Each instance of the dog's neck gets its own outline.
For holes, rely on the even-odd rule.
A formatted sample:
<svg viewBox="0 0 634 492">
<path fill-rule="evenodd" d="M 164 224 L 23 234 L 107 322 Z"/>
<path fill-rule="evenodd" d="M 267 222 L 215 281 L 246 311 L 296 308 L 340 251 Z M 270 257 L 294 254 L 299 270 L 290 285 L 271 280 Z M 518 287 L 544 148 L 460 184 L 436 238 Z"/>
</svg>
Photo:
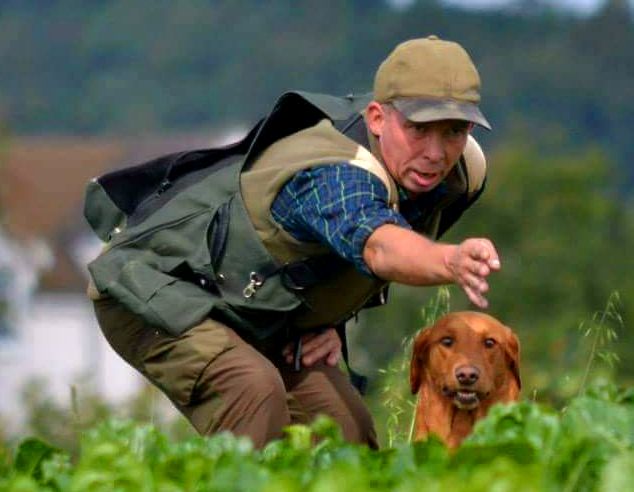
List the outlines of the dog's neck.
<svg viewBox="0 0 634 492">
<path fill-rule="evenodd" d="M 445 396 L 428 383 L 423 383 L 420 388 L 418 395 L 419 401 L 416 409 L 415 426 L 417 433 L 414 437 L 415 440 L 425 439 L 428 435 L 433 434 L 437 436 L 450 448 L 456 448 L 471 432 L 476 421 L 481 418 L 487 413 L 490 403 L 482 401 L 478 407 L 472 410 L 465 410 L 457 408 L 451 399 Z"/>
</svg>

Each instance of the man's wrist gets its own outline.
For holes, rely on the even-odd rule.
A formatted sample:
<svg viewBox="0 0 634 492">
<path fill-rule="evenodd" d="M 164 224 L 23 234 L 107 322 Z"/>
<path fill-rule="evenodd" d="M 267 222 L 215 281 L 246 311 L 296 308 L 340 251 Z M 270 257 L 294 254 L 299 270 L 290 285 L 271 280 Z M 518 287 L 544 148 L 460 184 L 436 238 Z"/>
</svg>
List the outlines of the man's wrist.
<svg viewBox="0 0 634 492">
<path fill-rule="evenodd" d="M 458 253 L 459 245 L 451 244 L 443 244 L 443 264 L 446 274 L 447 280 L 451 283 L 455 283 L 457 279 L 456 270 L 456 264 L 455 264 Z"/>
</svg>

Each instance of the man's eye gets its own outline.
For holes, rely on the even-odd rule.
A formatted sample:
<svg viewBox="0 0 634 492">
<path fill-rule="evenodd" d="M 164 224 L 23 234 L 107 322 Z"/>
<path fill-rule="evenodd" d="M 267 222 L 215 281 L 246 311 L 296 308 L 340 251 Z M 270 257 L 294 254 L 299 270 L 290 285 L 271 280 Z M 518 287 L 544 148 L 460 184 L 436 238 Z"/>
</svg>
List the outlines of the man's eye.
<svg viewBox="0 0 634 492">
<path fill-rule="evenodd" d="M 447 133 L 451 137 L 461 137 L 467 134 L 468 130 L 467 131 L 467 127 L 461 126 L 457 126 L 449 129 Z"/>
<path fill-rule="evenodd" d="M 428 130 L 429 126 L 428 124 L 424 123 L 416 123 L 410 122 L 408 126 L 414 132 L 418 134 L 423 134 Z"/>
<path fill-rule="evenodd" d="M 448 337 L 443 337 L 440 341 L 441 344 L 446 347 L 450 347 L 453 345 L 454 341 L 455 340 L 451 337 L 447 336 Z"/>
</svg>

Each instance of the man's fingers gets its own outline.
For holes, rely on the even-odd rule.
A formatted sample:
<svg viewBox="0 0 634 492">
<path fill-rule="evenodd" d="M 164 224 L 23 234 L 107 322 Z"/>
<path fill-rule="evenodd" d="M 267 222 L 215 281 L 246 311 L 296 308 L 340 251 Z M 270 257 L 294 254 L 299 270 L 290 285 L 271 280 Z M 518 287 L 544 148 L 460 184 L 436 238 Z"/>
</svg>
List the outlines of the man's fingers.
<svg viewBox="0 0 634 492">
<path fill-rule="evenodd" d="M 500 261 L 499 256 L 492 242 L 485 238 L 472 238 L 465 240 L 462 246 L 466 249 L 468 255 L 475 260 L 487 263 L 492 269 L 500 269 Z"/>
<path fill-rule="evenodd" d="M 488 265 L 488 264 L 481 261 L 477 261 L 471 258 L 465 261 L 464 267 L 465 271 L 465 275 L 474 275 L 478 277 L 485 277 L 490 274 L 491 270 Z"/>
<path fill-rule="evenodd" d="M 479 308 L 484 309 L 488 308 L 488 302 L 486 298 L 482 294 L 468 286 L 464 286 L 463 289 L 467 295 L 470 301 Z"/>
<path fill-rule="evenodd" d="M 303 365 L 308 367 L 324 359 L 327 365 L 337 365 L 341 352 L 341 342 L 335 329 L 330 328 L 320 333 L 307 333 L 301 337 L 302 343 L 302 347 L 301 360 Z M 284 347 L 282 353 L 287 363 L 293 363 L 295 347 L 295 343 L 291 342 Z"/>
<path fill-rule="evenodd" d="M 326 361 L 327 365 L 334 367 L 338 364 L 341 357 L 341 352 L 340 350 L 336 350 L 329 355 Z"/>
<path fill-rule="evenodd" d="M 499 270 L 501 266 L 499 256 L 493 244 L 490 240 L 482 238 L 478 240 L 478 246 L 477 259 L 483 260 L 490 268 L 495 270 Z"/>
<path fill-rule="evenodd" d="M 488 301 L 485 296 L 489 289 L 487 278 L 492 272 L 500 270 L 501 266 L 500 259 L 493 243 L 485 238 L 470 238 L 461 243 L 458 247 L 452 259 L 450 268 L 454 277 L 454 282 L 461 286 L 471 302 L 478 307 L 483 309 L 488 307 Z"/>
<path fill-rule="evenodd" d="M 462 268 L 474 275 L 481 277 L 486 277 L 493 271 L 498 271 L 501 267 L 500 261 L 494 246 L 488 239 L 468 239 L 463 244 L 463 251 Z"/>
<path fill-rule="evenodd" d="M 329 343 L 332 337 L 328 330 L 324 331 L 324 332 L 316 334 L 309 334 L 312 336 L 308 337 L 308 333 L 305 337 L 302 337 L 303 347 L 304 353 L 308 353 L 315 349 L 316 349 L 325 344 Z"/>
<path fill-rule="evenodd" d="M 487 282 L 484 278 L 474 275 L 465 275 L 463 281 L 463 285 L 467 286 L 476 292 L 483 294 L 489 290 L 489 286 Z"/>
<path fill-rule="evenodd" d="M 307 333 L 301 336 L 302 346 L 305 351 L 308 343 L 315 338 L 318 334 L 311 332 L 312 333 Z M 281 353 L 285 356 L 292 356 L 294 352 L 295 348 L 296 342 L 293 341 L 286 344 Z"/>
<path fill-rule="evenodd" d="M 339 345 L 333 340 L 329 339 L 322 344 L 306 352 L 302 356 L 302 361 L 303 365 L 308 367 L 321 360 L 326 359 L 326 362 L 332 356 L 337 356 L 340 351 Z"/>
<path fill-rule="evenodd" d="M 484 244 L 480 243 L 476 243 L 470 251 L 470 256 L 475 260 L 488 262 L 490 258 L 491 254 L 488 248 Z"/>
</svg>

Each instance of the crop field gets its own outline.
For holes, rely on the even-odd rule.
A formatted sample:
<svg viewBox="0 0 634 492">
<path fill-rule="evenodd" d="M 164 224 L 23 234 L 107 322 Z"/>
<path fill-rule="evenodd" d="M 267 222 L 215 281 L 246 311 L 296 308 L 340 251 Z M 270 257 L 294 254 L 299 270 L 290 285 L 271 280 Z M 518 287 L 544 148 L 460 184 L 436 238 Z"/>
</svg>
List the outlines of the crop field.
<svg viewBox="0 0 634 492">
<path fill-rule="evenodd" d="M 408 377 L 411 337 L 404 340 L 402 353 L 383 371 L 382 386 L 378 394 L 380 401 L 371 403 L 384 443 L 379 451 L 344 442 L 336 424 L 322 415 L 311 426 L 289 426 L 284 437 L 260 450 L 254 449 L 249 439 L 225 433 L 209 437 L 194 436 L 189 429 L 174 432 L 164 421 L 154 421 L 154 397 L 144 398 L 150 412 L 118 417 L 97 400 L 83 407 L 73 392 L 71 410 L 58 409 L 43 401 L 30 401 L 32 419 L 40 423 L 36 434 L 45 438 L 25 437 L 3 444 L 0 438 L 0 492 L 61 491 L 181 492 L 198 491 L 290 492 L 363 491 L 497 491 L 634 491 L 634 387 L 617 388 L 614 377 L 603 377 L 597 366 L 616 363 L 611 347 L 617 337 L 607 318 L 622 322 L 611 297 L 604 311 L 597 313 L 596 322 L 586 324 L 583 333 L 592 346 L 575 394 L 557 401 L 557 405 L 537 402 L 530 392 L 518 403 L 494 406 L 486 418 L 478 422 L 471 436 L 453 453 L 433 437 L 425 442 L 412 443 L 409 438 L 414 399 L 409 393 Z M 449 293 L 443 288 L 422 312 L 425 323 L 430 323 L 449 310 Z M 30 392 L 41 396 L 43 388 L 35 385 Z"/>
<path fill-rule="evenodd" d="M 436 439 L 414 444 L 402 442 L 378 451 L 343 442 L 336 425 L 326 418 L 320 418 L 311 426 L 290 426 L 283 440 L 272 442 L 262 450 L 254 450 L 249 440 L 222 433 L 210 438 L 193 437 L 174 442 L 154 427 L 124 420 L 108 420 L 84 432 L 81 437 L 79 451 L 75 457 L 34 438 L 25 439 L 12 454 L 5 450 L 0 466 L 0 492 L 53 491 L 161 491 L 303 491 L 450 491 L 624 491 L 634 489 L 634 390 L 618 390 L 610 384 L 592 387 L 557 411 L 529 401 L 494 407 L 488 417 L 478 423 L 475 431 L 456 452 L 450 453 Z"/>
</svg>

